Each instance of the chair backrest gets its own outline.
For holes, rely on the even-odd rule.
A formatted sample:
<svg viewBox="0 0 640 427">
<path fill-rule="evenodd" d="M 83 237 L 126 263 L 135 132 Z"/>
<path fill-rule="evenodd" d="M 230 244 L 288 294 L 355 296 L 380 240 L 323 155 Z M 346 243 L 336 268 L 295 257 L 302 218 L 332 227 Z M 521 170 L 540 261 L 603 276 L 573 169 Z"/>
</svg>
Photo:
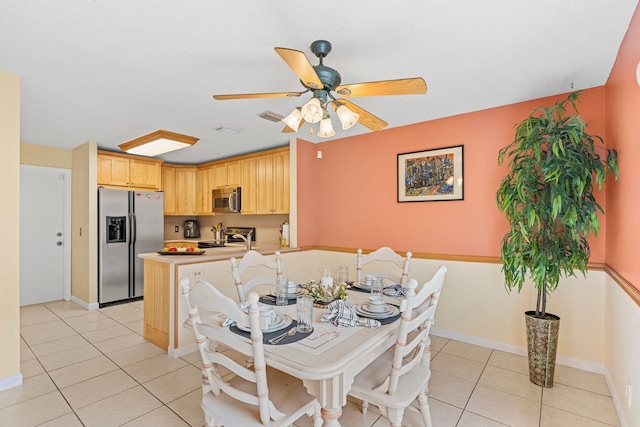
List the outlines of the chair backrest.
<svg viewBox="0 0 640 427">
<path fill-rule="evenodd" d="M 400 255 L 388 247 L 382 247 L 364 256 L 362 254 L 362 249 L 358 249 L 357 253 L 356 262 L 357 280 L 360 281 L 364 280 L 363 265 L 372 264 L 377 267 L 381 267 L 375 262 L 381 262 L 393 264 L 400 269 L 397 273 L 387 270 L 377 269 L 374 271 L 369 271 L 365 274 L 370 274 L 390 281 L 401 285 L 405 288 L 408 278 L 408 273 L 410 269 L 410 261 L 412 256 L 412 252 L 407 252 L 405 259 Z"/>
<path fill-rule="evenodd" d="M 418 284 L 415 279 L 409 279 L 407 287 L 406 300 L 402 301 L 400 323 L 394 353 L 393 361 L 388 375 L 383 383 L 377 387 L 376 391 L 395 394 L 401 376 L 411 371 L 412 368 L 421 363 L 428 365 L 430 361 L 430 340 L 429 333 L 434 320 L 435 312 L 447 270 L 445 266 L 440 266 L 430 280 L 422 285 L 417 294 L 415 291 Z"/>
<path fill-rule="evenodd" d="M 286 415 L 277 410 L 269 398 L 263 342 L 263 336 L 259 323 L 258 293 L 250 293 L 248 297 L 249 308 L 247 314 L 242 311 L 237 302 L 223 294 L 208 282 L 198 280 L 192 286 L 188 278 L 180 279 L 182 293 L 190 310 L 189 316 L 204 365 L 203 393 L 211 392 L 217 397 L 221 392 L 232 398 L 259 408 L 260 418 L 263 425 Z M 232 318 L 240 325 L 250 326 L 251 341 L 233 348 L 253 358 L 253 368 L 248 368 L 236 362 L 228 356 L 229 352 L 218 351 L 218 344 L 224 344 L 224 328 L 217 317 L 208 317 L 213 313 L 219 313 Z M 220 373 L 220 368 L 224 368 L 248 382 L 255 383 L 255 387 L 239 389 L 223 379 Z"/>
<path fill-rule="evenodd" d="M 244 256 L 239 261 L 234 257 L 230 259 L 232 274 L 238 295 L 240 301 L 245 301 L 252 288 L 257 285 L 275 285 L 277 278 L 282 277 L 282 270 L 281 255 L 279 251 L 275 252 L 275 260 L 261 254 L 255 250 L 251 250 L 246 252 Z M 255 277 L 243 283 L 241 275 L 250 268 L 260 266 L 274 270 L 276 274 L 272 277 Z"/>
</svg>

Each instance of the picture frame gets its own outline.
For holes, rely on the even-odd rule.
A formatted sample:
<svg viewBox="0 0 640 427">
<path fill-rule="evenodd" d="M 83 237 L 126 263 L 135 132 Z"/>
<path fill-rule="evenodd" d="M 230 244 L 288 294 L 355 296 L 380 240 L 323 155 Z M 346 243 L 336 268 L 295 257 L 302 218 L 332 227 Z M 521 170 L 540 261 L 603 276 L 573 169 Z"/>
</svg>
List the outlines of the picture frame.
<svg viewBox="0 0 640 427">
<path fill-rule="evenodd" d="M 398 203 L 409 202 L 464 200 L 463 171 L 463 145 L 397 154 L 398 168 Z"/>
</svg>

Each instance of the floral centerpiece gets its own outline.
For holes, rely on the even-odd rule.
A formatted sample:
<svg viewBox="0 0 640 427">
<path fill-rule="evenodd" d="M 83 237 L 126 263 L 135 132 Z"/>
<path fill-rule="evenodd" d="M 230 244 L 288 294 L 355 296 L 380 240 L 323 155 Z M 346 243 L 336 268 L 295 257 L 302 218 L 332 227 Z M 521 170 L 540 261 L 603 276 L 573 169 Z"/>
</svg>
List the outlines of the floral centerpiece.
<svg viewBox="0 0 640 427">
<path fill-rule="evenodd" d="M 345 299 L 347 295 L 347 285 L 344 283 L 327 285 L 315 280 L 312 280 L 307 283 L 308 294 L 313 296 L 315 304 L 326 305 L 335 300 L 340 299 Z"/>
</svg>

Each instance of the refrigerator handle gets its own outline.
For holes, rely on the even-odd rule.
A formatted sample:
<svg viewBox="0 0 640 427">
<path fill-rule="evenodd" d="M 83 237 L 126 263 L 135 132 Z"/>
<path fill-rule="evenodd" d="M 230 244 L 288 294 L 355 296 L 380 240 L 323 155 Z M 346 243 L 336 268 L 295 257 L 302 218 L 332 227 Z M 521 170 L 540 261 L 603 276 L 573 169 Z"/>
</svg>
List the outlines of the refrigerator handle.
<svg viewBox="0 0 640 427">
<path fill-rule="evenodd" d="M 137 230 L 136 217 L 135 213 L 131 213 L 130 215 L 131 219 L 131 228 L 130 226 L 131 234 L 131 242 L 132 244 L 136 242 L 137 238 Z"/>
</svg>

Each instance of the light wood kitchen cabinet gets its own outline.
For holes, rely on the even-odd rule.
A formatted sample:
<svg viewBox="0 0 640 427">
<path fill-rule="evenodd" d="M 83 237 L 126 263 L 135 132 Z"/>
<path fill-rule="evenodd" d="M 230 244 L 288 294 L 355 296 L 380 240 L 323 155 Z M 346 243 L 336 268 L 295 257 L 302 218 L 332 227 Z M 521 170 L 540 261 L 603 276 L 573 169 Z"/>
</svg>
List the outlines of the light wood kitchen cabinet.
<svg viewBox="0 0 640 427">
<path fill-rule="evenodd" d="M 214 176 L 213 180 L 214 188 L 229 187 L 237 187 L 241 185 L 242 176 L 241 161 L 237 160 L 238 161 L 233 161 L 215 164 L 213 166 Z"/>
<path fill-rule="evenodd" d="M 196 242 L 173 241 L 165 241 L 163 246 L 170 248 L 170 247 L 181 248 L 191 248 L 198 249 L 198 243 Z"/>
<path fill-rule="evenodd" d="M 98 151 L 98 185 L 154 190 L 159 190 L 161 187 L 161 168 L 162 160 L 151 159 Z"/>
<path fill-rule="evenodd" d="M 165 215 L 196 215 L 196 166 L 181 166 L 163 165 L 162 170 L 163 186 L 165 206 Z"/>
<path fill-rule="evenodd" d="M 290 194 L 289 185 L 289 150 L 282 150 L 274 153 L 256 157 L 256 214 L 285 214 L 289 213 Z"/>
<path fill-rule="evenodd" d="M 213 215 L 212 208 L 212 192 L 214 180 L 214 168 L 210 165 L 205 167 L 198 167 L 196 174 L 196 207 L 197 215 Z"/>
<path fill-rule="evenodd" d="M 169 344 L 170 322 L 170 264 L 151 260 L 144 260 L 144 338 L 150 342 L 167 351 Z"/>
<path fill-rule="evenodd" d="M 256 214 L 257 212 L 256 202 L 257 190 L 257 183 L 256 174 L 257 170 L 256 165 L 256 158 L 254 157 L 244 159 L 241 161 L 242 167 L 242 184 L 241 207 L 241 214 Z"/>
</svg>

